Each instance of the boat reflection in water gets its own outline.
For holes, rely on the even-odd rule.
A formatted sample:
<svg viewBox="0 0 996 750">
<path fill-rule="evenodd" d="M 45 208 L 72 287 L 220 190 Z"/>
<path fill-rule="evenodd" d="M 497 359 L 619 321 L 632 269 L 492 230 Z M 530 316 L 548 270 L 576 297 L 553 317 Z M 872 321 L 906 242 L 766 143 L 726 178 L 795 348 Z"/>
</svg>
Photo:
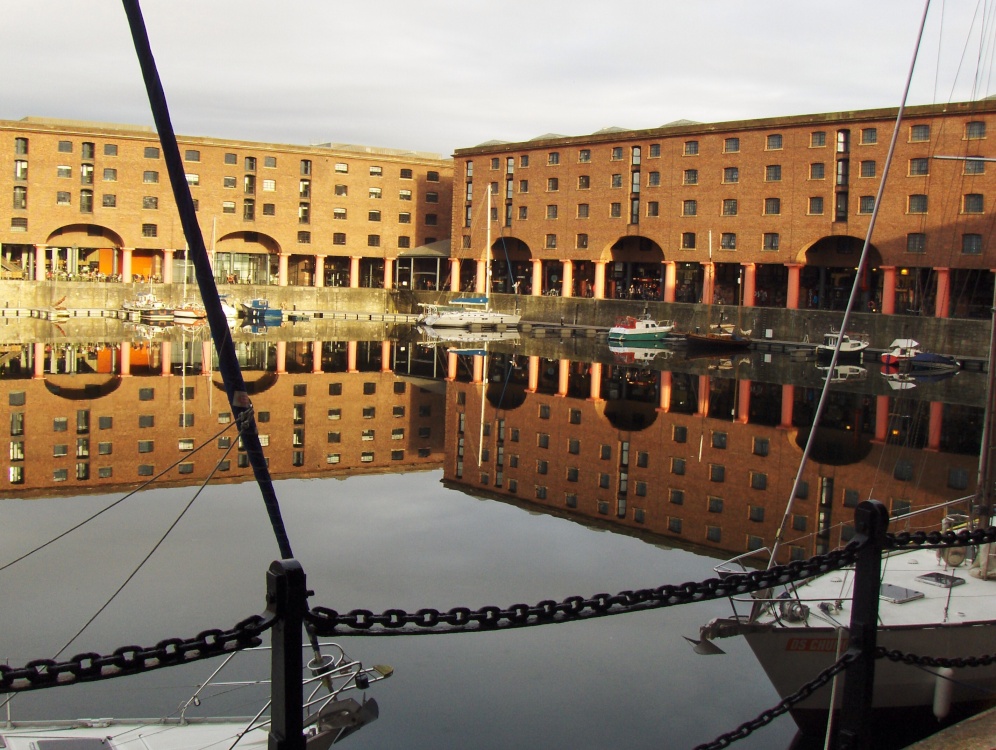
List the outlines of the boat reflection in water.
<svg viewBox="0 0 996 750">
<path fill-rule="evenodd" d="M 341 341 L 310 324 L 257 335 L 233 333 L 274 477 L 299 479 L 440 470 L 445 487 L 561 518 L 661 544 L 724 557 L 771 545 L 796 465 L 824 375 L 811 364 L 757 353 L 726 360 L 656 356 L 647 361 L 620 362 L 604 342 L 521 338 L 467 351 L 422 343 L 411 331 L 372 326 Z M 209 343 L 193 333 L 161 332 L 152 338 L 107 341 L 61 338 L 55 343 L 5 343 L 0 375 L 11 431 L 3 498 L 122 492 L 179 461 L 167 484 L 200 484 L 216 466 L 222 484 L 251 480 L 251 473 L 234 432 Z M 982 418 L 982 375 L 963 371 L 957 378 L 894 392 L 883 377 L 837 382 L 791 521 L 792 538 L 784 557 L 801 559 L 837 547 L 853 534 L 853 507 L 873 483 L 894 513 L 923 508 L 969 493 L 974 485 Z M 593 592 L 585 587 L 549 590 L 503 572 L 498 602 L 490 595 L 452 596 L 453 580 L 429 602 L 409 595 L 379 595 L 358 570 L 351 606 L 441 606 L 499 604 Z M 739 698 L 721 711 L 687 708 L 695 726 L 684 729 L 688 745 L 707 740 L 778 702 L 771 690 Z M 696 556 L 677 581 L 668 564 L 615 571 L 621 589 L 709 578 L 716 560 Z M 676 643 L 657 666 L 701 676 L 705 668 Z M 407 478 L 380 524 L 405 524 L 414 482 Z M 384 707 L 397 685 L 405 685 L 404 658 L 384 653 L 399 673 L 378 698 Z M 327 501 L 341 518 L 365 500 L 361 494 Z M 744 747 L 778 747 L 769 734 Z M 334 571 L 340 563 L 331 562 L 327 580 L 343 581 Z M 719 664 L 717 681 L 725 680 L 730 668 Z M 687 633 L 705 618 L 692 613 Z M 371 740 L 390 720 L 371 726 Z M 552 551 L 557 528 L 547 527 Z M 461 513 L 453 506 L 438 518 Z"/>
</svg>

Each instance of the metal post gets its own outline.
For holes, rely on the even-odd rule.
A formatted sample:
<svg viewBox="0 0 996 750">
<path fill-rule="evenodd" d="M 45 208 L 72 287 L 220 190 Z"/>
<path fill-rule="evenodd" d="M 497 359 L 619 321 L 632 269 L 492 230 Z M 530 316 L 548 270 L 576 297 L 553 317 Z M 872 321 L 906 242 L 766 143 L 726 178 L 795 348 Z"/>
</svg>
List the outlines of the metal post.
<svg viewBox="0 0 996 750">
<path fill-rule="evenodd" d="M 269 750 L 305 750 L 306 743 L 303 731 L 303 677 L 302 637 L 303 619 L 307 604 L 306 576 L 300 564 L 294 558 L 272 562 L 267 574 L 267 609 L 278 615 L 271 631 L 271 724 L 268 746 Z"/>
<path fill-rule="evenodd" d="M 885 506 L 877 501 L 861 501 L 855 512 L 856 539 L 865 542 L 857 555 L 850 627 L 848 653 L 858 657 L 845 672 L 844 686 L 837 744 L 839 750 L 865 750 L 870 747 L 871 711 L 874 683 L 874 672 L 882 553 L 889 520 Z"/>
</svg>

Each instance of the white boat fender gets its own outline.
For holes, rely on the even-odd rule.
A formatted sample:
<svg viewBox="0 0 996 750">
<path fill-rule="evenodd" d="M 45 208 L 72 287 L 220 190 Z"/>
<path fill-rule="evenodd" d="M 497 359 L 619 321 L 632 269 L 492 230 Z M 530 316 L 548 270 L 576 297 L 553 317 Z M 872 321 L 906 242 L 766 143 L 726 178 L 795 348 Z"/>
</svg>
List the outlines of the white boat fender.
<svg viewBox="0 0 996 750">
<path fill-rule="evenodd" d="M 935 716 L 938 720 L 943 720 L 949 713 L 951 706 L 951 702 L 954 685 L 952 678 L 954 674 L 954 670 L 949 667 L 941 667 L 936 670 L 933 703 L 932 709 Z"/>
</svg>

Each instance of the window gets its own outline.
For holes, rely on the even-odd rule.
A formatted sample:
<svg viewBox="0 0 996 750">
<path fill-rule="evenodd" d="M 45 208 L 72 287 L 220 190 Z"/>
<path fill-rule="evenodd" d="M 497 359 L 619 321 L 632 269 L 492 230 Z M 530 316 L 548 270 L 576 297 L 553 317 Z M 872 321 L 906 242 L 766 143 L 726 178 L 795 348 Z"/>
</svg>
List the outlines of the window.
<svg viewBox="0 0 996 750">
<path fill-rule="evenodd" d="M 661 154 L 661 148 L 660 144 L 651 144 L 649 152 L 649 158 L 659 158 Z"/>
<path fill-rule="evenodd" d="M 781 181 L 781 165 L 767 165 L 765 171 L 765 180 L 769 182 Z"/>
<path fill-rule="evenodd" d="M 12 217 L 11 220 L 10 227 L 11 231 L 20 232 L 26 232 L 28 228 L 28 221 L 26 217 Z"/>
<path fill-rule="evenodd" d="M 199 186 L 199 174 L 187 173 L 186 172 L 185 177 L 186 181 L 189 186 Z M 105 170 L 105 180 L 107 180 L 106 174 L 107 170 Z M 268 182 L 272 182 L 272 180 Z"/>
<path fill-rule="evenodd" d="M 735 153 L 740 151 L 740 139 L 737 137 L 729 137 L 724 140 L 724 153 Z"/>
<path fill-rule="evenodd" d="M 547 183 L 547 191 L 559 191 L 559 182 L 558 178 L 548 178 Z"/>
<path fill-rule="evenodd" d="M 311 231 L 299 231 L 297 237 L 298 243 L 303 244 L 311 244 Z"/>
<path fill-rule="evenodd" d="M 64 165 L 59 165 L 57 168 L 57 178 L 72 178 L 72 168 Z M 27 171 L 27 162 L 21 162 L 23 164 L 24 176 L 17 179 L 26 179 Z M 18 164 L 15 161 L 15 166 Z"/>
<path fill-rule="evenodd" d="M 811 197 L 809 200 L 808 213 L 811 215 L 822 215 L 824 212 L 824 199 L 821 197 Z"/>
<path fill-rule="evenodd" d="M 769 251 L 777 251 L 779 248 L 779 233 L 763 233 L 763 249 Z"/>
<path fill-rule="evenodd" d="M 986 126 L 984 121 L 972 121 L 967 123 L 966 122 L 965 137 L 967 139 L 982 139 L 986 137 Z"/>
<path fill-rule="evenodd" d="M 27 186 L 14 186 L 13 195 L 13 202 L 12 207 L 15 209 L 27 209 Z"/>
<path fill-rule="evenodd" d="M 159 172 L 151 170 L 143 171 L 143 182 L 147 184 L 157 184 L 159 181 Z"/>
<path fill-rule="evenodd" d="M 236 211 L 236 205 L 234 201 L 223 201 L 222 204 L 222 209 L 223 213 L 229 213 L 234 214 Z"/>
<path fill-rule="evenodd" d="M 693 200 L 684 200 L 682 206 L 682 216 L 697 216 L 697 201 Z"/>
<path fill-rule="evenodd" d="M 983 213 L 983 198 L 982 194 L 967 194 L 964 196 L 963 209 L 963 213 L 970 214 L 979 214 Z"/>
<path fill-rule="evenodd" d="M 764 215 L 780 215 L 780 198 L 766 198 L 764 204 Z"/>
<path fill-rule="evenodd" d="M 255 218 L 255 201 L 252 199 L 245 199 L 243 202 L 243 220 L 248 221 L 253 221 Z"/>
<path fill-rule="evenodd" d="M 557 205 L 548 205 L 546 212 L 546 219 L 556 219 L 558 214 L 558 209 Z"/>
<path fill-rule="evenodd" d="M 58 151 L 64 153 L 72 153 L 73 149 L 73 145 L 71 141 L 65 140 L 60 140 L 58 144 Z"/>
<path fill-rule="evenodd" d="M 968 157 L 964 163 L 964 174 L 968 175 L 985 174 L 985 162 L 980 158 L 974 158 Z"/>
<path fill-rule="evenodd" d="M 154 196 L 143 196 L 143 209 L 158 209 L 158 198 Z"/>
<path fill-rule="evenodd" d="M 621 160 L 623 157 L 623 151 L 622 147 L 613 147 L 611 150 L 611 157 L 610 155 L 611 160 Z"/>
<path fill-rule="evenodd" d="M 437 192 L 425 192 L 425 202 L 430 203 L 439 203 L 439 197 Z"/>
<path fill-rule="evenodd" d="M 909 233 L 907 236 L 907 252 L 914 253 L 924 253 L 926 249 L 926 235 L 923 233 Z"/>
<path fill-rule="evenodd" d="M 557 246 L 557 234 L 547 234 L 545 238 L 545 247 L 548 249 L 555 249 Z"/>
<path fill-rule="evenodd" d="M 683 154 L 687 156 L 696 155 L 699 153 L 699 142 L 696 140 L 685 141 L 683 149 Z"/>
<path fill-rule="evenodd" d="M 927 195 L 923 194 L 915 194 L 908 197 L 908 213 L 913 214 L 920 214 L 927 213 L 928 199 Z"/>
<path fill-rule="evenodd" d="M 860 176 L 863 178 L 872 178 L 876 176 L 876 162 L 873 160 L 865 160 L 860 162 Z"/>
<path fill-rule="evenodd" d="M 736 199 L 724 199 L 722 205 L 722 216 L 736 216 L 738 212 L 738 203 Z"/>
<path fill-rule="evenodd" d="M 28 162 L 25 160 L 15 160 L 14 165 L 14 179 L 19 180 L 26 180 L 28 176 Z M 57 176 L 61 177 L 66 176 L 71 176 L 71 171 L 69 167 L 66 167 L 68 174 L 62 175 L 62 167 L 59 167 L 57 171 Z"/>
<path fill-rule="evenodd" d="M 684 458 L 673 457 L 671 460 L 671 473 L 677 475 L 684 475 L 685 473 L 686 463 Z"/>
<path fill-rule="evenodd" d="M 80 190 L 80 211 L 83 213 L 93 213 L 93 192 L 89 190 Z"/>
<path fill-rule="evenodd" d="M 978 255 L 982 254 L 983 248 L 982 239 L 982 235 L 978 234 L 964 234 L 962 237 L 962 253 L 968 255 Z"/>
<path fill-rule="evenodd" d="M 333 208 L 333 220 L 345 220 L 347 217 L 347 212 L 345 208 Z"/>
<path fill-rule="evenodd" d="M 824 163 L 812 163 L 810 166 L 810 180 L 821 180 L 825 178 L 825 167 Z"/>
<path fill-rule="evenodd" d="M 767 136 L 766 141 L 766 150 L 778 150 L 783 148 L 783 138 L 781 134 L 772 134 Z"/>
<path fill-rule="evenodd" d="M 859 200 L 859 213 L 866 214 L 871 214 L 874 210 L 875 200 L 875 196 L 861 196 Z"/>
<path fill-rule="evenodd" d="M 815 131 L 811 133 L 810 142 L 810 147 L 814 148 L 819 147 L 824 147 L 826 144 L 826 131 Z"/>
<path fill-rule="evenodd" d="M 911 176 L 924 176 L 929 174 L 929 163 L 927 158 L 914 158 L 909 160 L 909 170 L 908 174 Z"/>
<path fill-rule="evenodd" d="M 660 172 L 654 171 L 648 172 L 648 187 L 655 187 L 660 186 Z"/>
<path fill-rule="evenodd" d="M 560 158 L 559 152 L 550 152 L 548 155 L 548 165 L 558 165 L 560 162 Z"/>
<path fill-rule="evenodd" d="M 591 153 L 590 149 L 579 149 L 578 161 L 584 163 L 591 162 Z"/>
<path fill-rule="evenodd" d="M 695 249 L 696 243 L 696 237 L 694 232 L 684 232 L 681 236 L 681 245 L 682 249 Z"/>
<path fill-rule="evenodd" d="M 757 472 L 750 472 L 750 484 L 752 489 L 759 490 L 765 490 L 767 487 L 767 477 L 765 473 Z M 763 520 L 763 509 L 762 512 L 762 518 L 759 520 Z M 756 520 L 752 518 L 751 520 Z"/>
<path fill-rule="evenodd" d="M 590 189 L 590 175 L 580 175 L 578 178 L 578 189 Z"/>
<path fill-rule="evenodd" d="M 430 226 L 436 226 L 438 222 L 438 215 L 434 213 L 426 213 L 424 221 L 425 225 Z M 433 241 L 426 237 L 426 245 Z"/>
<path fill-rule="evenodd" d="M 367 244 L 368 247 L 380 247 L 380 235 L 372 234 L 368 235 Z"/>
<path fill-rule="evenodd" d="M 698 169 L 685 169 L 683 175 L 683 184 L 688 185 L 698 185 Z"/>
<path fill-rule="evenodd" d="M 368 212 L 368 221 L 375 221 L 379 222 L 381 219 L 381 212 L 378 210 L 372 210 Z M 307 206 L 307 204 L 302 204 L 303 206 Z"/>
<path fill-rule="evenodd" d="M 715 496 L 709 496 L 707 500 L 708 504 L 707 508 L 709 513 L 723 513 L 723 499 Z"/>
<path fill-rule="evenodd" d="M 528 206 L 520 206 L 518 210 L 518 218 L 521 220 L 526 220 L 528 217 Z"/>
<path fill-rule="evenodd" d="M 647 217 L 655 217 L 659 216 L 659 202 L 655 201 L 648 201 L 647 206 Z"/>
<path fill-rule="evenodd" d="M 739 180 L 739 171 L 737 167 L 725 167 L 723 174 L 723 183 L 737 183 Z"/>
<path fill-rule="evenodd" d="M 736 234 L 726 232 L 721 234 L 721 243 L 720 245 L 721 249 L 730 250 L 736 250 Z"/>
<path fill-rule="evenodd" d="M 610 217 L 617 218 L 621 217 L 621 203 L 617 202 L 610 203 Z"/>
<path fill-rule="evenodd" d="M 861 143 L 865 145 L 877 144 L 877 128 L 870 127 L 861 129 Z"/>
<path fill-rule="evenodd" d="M 589 218 L 589 204 L 578 204 L 577 209 L 577 218 Z"/>
</svg>

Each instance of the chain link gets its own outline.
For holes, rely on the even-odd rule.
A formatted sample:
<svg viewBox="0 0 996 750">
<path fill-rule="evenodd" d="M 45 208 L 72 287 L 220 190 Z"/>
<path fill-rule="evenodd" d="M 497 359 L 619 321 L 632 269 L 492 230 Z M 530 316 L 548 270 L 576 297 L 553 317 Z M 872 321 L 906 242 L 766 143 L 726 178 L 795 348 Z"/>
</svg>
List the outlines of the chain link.
<svg viewBox="0 0 996 750">
<path fill-rule="evenodd" d="M 231 630 L 209 629 L 190 639 L 171 638 L 160 641 L 153 647 L 123 646 L 106 655 L 90 652 L 78 654 L 65 661 L 41 659 L 31 661 L 19 669 L 0 664 L 0 693 L 19 692 L 108 679 L 197 661 L 260 645 L 262 641 L 261 634 L 271 627 L 275 618 L 269 612 L 266 616 L 254 615 L 238 623 Z"/>
<path fill-rule="evenodd" d="M 789 711 L 797 704 L 807 699 L 820 689 L 828 684 L 834 677 L 842 672 L 859 657 L 857 653 L 847 652 L 837 661 L 822 671 L 811 681 L 791 695 L 787 696 L 775 706 L 764 711 L 755 718 L 742 724 L 734 730 L 719 736 L 711 742 L 697 746 L 694 750 L 717 750 L 728 747 L 735 742 L 745 738 L 757 730 L 769 724 L 775 719 Z"/>
<path fill-rule="evenodd" d="M 880 646 L 875 651 L 875 658 L 884 658 L 897 663 L 935 668 L 949 667 L 954 668 L 968 668 L 996 665 L 996 654 L 988 654 L 980 656 L 958 657 L 947 658 L 943 657 L 921 656 L 896 650 L 888 650 Z"/>
<path fill-rule="evenodd" d="M 845 547 L 822 556 L 757 571 L 674 585 L 663 585 L 652 589 L 626 590 L 613 595 L 602 592 L 590 598 L 571 596 L 560 602 L 545 599 L 534 605 L 514 604 L 508 607 L 487 606 L 474 610 L 460 606 L 446 611 L 424 608 L 412 613 L 399 609 L 389 609 L 379 614 L 367 609 L 355 609 L 343 614 L 326 607 L 313 607 L 305 617 L 321 637 L 342 635 L 349 631 L 358 631 L 365 635 L 412 635 L 501 630 L 567 622 L 662 608 L 747 594 L 798 581 L 853 564 L 859 547 L 858 541 L 853 541 Z"/>
<path fill-rule="evenodd" d="M 996 527 L 990 527 L 983 529 L 940 532 L 936 531 L 926 532 L 922 531 L 887 534 L 884 549 L 922 548 L 941 548 L 961 546 L 970 546 L 996 542 Z"/>
</svg>

